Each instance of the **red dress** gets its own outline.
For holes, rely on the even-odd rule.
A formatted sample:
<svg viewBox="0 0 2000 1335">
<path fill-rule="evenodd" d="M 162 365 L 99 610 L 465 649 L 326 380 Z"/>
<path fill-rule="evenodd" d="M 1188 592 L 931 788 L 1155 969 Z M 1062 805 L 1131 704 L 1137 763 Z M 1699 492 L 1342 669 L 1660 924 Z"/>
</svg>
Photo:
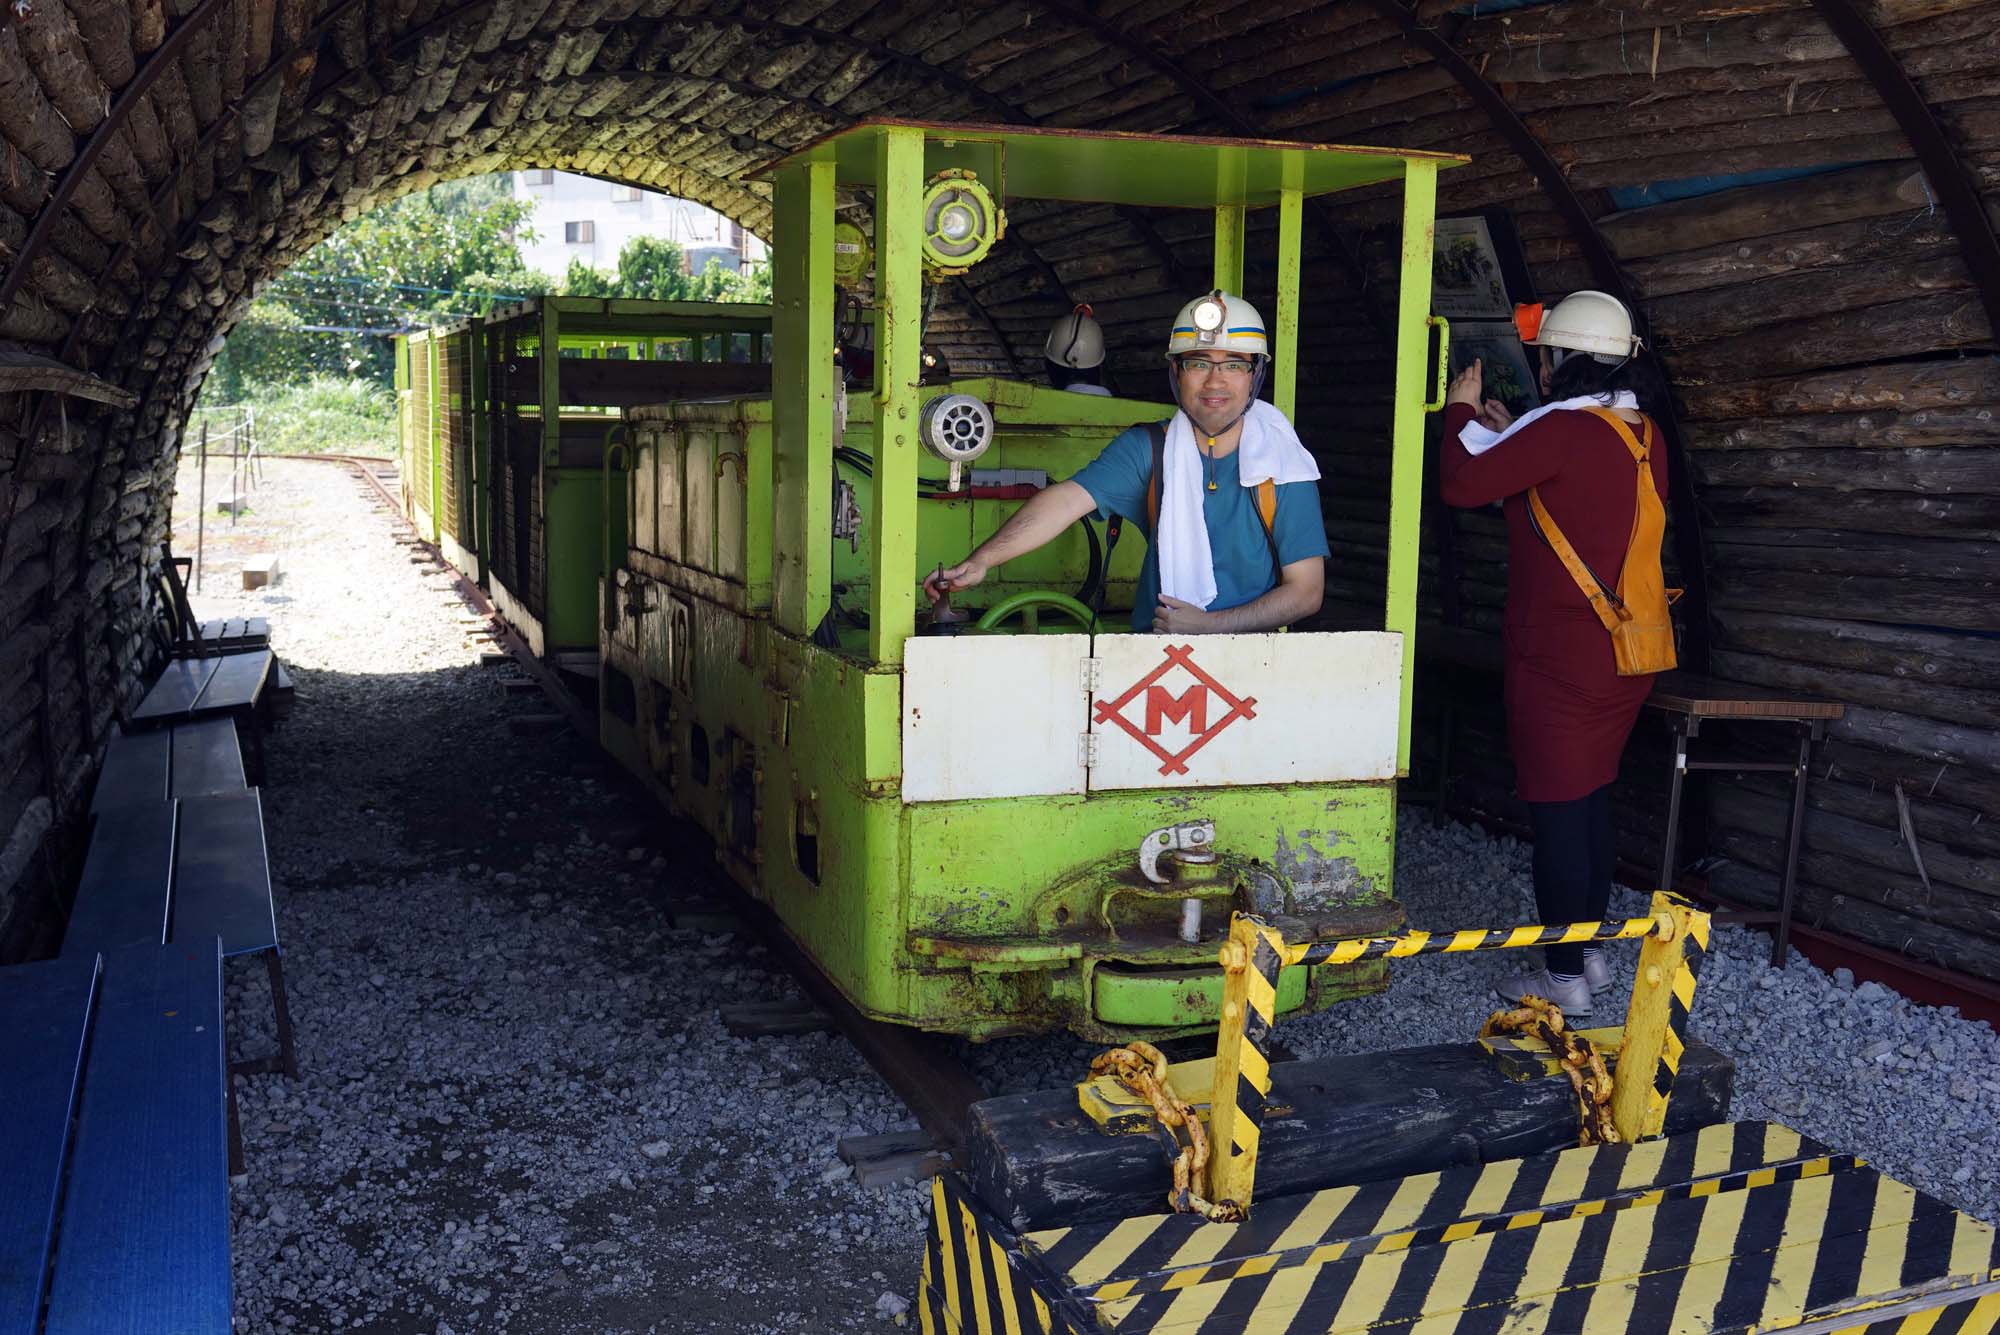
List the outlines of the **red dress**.
<svg viewBox="0 0 2000 1335">
<path fill-rule="evenodd" d="M 1631 455 L 1611 426 L 1585 411 L 1552 412 L 1481 455 L 1473 456 L 1459 443 L 1459 432 L 1475 415 L 1469 406 L 1454 403 L 1446 409 L 1441 465 L 1443 499 L 1452 506 L 1474 507 L 1502 500 L 1509 534 L 1508 589 L 1504 618 L 1505 704 L 1520 798 L 1530 802 L 1561 802 L 1582 798 L 1616 778 L 1626 741 L 1653 683 L 1652 676 L 1617 676 L 1610 637 L 1564 566 L 1530 525 L 1525 491 L 1533 485 L 1579 556 L 1615 590 L 1635 518 L 1635 470 Z M 1656 425 L 1651 460 L 1655 488 L 1663 500 L 1668 495 L 1665 454 Z"/>
</svg>

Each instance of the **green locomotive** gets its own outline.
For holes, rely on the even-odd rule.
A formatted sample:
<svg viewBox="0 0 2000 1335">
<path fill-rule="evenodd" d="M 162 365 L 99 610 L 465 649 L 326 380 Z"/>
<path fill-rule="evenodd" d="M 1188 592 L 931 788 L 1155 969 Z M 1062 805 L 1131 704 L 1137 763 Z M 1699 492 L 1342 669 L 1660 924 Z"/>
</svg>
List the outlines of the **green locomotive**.
<svg viewBox="0 0 2000 1335">
<path fill-rule="evenodd" d="M 977 1037 L 1062 1028 L 1105 1041 L 1213 1027 L 1222 1001 L 1216 953 L 1234 905 L 1286 916 L 1320 937 L 1382 934 L 1401 923 L 1392 892 L 1396 777 L 1407 769 L 1434 183 L 1452 155 L 1282 143 L 867 121 L 821 140 L 757 173 L 775 195 L 772 393 L 681 397 L 626 410 L 626 434 L 605 453 L 605 494 L 627 497 L 623 545 L 606 563 L 598 697 L 602 743 L 666 802 L 712 834 L 718 860 L 868 1016 Z M 920 634 L 919 579 L 993 533 L 1040 481 L 1069 477 L 1120 430 L 1171 416 L 1172 405 L 1084 395 L 993 377 L 924 384 L 919 364 L 926 285 L 962 273 L 1001 240 L 1009 198 L 1213 210 L 1215 289 L 1241 291 L 1248 209 L 1276 208 L 1279 245 L 1272 398 L 1289 416 L 1295 397 L 1303 201 L 1335 191 L 1396 181 L 1404 191 L 1387 617 L 1381 630 L 1176 636 L 1131 633 L 1089 604 L 1131 605 L 1139 542 L 1105 552 L 1087 525 L 989 577 L 967 634 Z M 836 367 L 836 265 L 851 284 L 873 254 L 873 390 L 847 397 Z M 1277 1009 L 1318 1008 L 1385 984 L 1378 963 L 1285 970 Z M 835 217 L 835 191 L 873 194 L 873 238 Z"/>
</svg>

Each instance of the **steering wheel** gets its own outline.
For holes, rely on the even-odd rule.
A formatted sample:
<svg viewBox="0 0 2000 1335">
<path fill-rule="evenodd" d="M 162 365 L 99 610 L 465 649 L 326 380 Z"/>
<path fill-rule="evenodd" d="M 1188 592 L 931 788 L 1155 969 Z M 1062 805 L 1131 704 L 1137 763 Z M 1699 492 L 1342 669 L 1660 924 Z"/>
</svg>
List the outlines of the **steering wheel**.
<svg viewBox="0 0 2000 1335">
<path fill-rule="evenodd" d="M 1042 590 L 1028 590 L 1009 595 L 993 605 L 975 622 L 975 630 L 985 632 L 994 630 L 1017 613 L 1024 613 L 1025 629 L 1031 633 L 1038 631 L 1038 610 L 1047 607 L 1059 612 L 1074 622 L 1087 633 L 1092 629 L 1096 618 L 1089 608 L 1077 599 L 1061 592 Z"/>
</svg>

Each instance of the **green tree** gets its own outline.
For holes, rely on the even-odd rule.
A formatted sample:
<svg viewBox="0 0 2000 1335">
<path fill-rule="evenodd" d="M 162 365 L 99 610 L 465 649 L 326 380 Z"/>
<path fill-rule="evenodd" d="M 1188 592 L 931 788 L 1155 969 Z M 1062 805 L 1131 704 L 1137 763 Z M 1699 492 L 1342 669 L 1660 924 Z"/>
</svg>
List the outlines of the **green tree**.
<svg viewBox="0 0 2000 1335">
<path fill-rule="evenodd" d="M 525 269 L 517 241 L 533 238 L 528 222 L 532 206 L 512 199 L 508 177 L 491 176 L 444 184 L 404 197 L 344 226 L 265 287 L 223 347 L 203 397 L 206 402 L 230 402 L 252 393 L 258 383 L 317 375 L 357 376 L 388 387 L 393 381 L 392 333 L 472 317 L 552 287 L 549 279 Z"/>
<path fill-rule="evenodd" d="M 688 300 L 691 285 L 686 269 L 686 256 L 681 246 L 669 239 L 651 236 L 636 236 L 629 240 L 621 250 L 618 261 L 618 283 L 621 295 L 637 298 L 660 300 Z"/>
<path fill-rule="evenodd" d="M 593 267 L 580 258 L 572 258 L 562 283 L 562 295 L 587 297 L 611 297 L 624 295 L 616 278 Z"/>
</svg>

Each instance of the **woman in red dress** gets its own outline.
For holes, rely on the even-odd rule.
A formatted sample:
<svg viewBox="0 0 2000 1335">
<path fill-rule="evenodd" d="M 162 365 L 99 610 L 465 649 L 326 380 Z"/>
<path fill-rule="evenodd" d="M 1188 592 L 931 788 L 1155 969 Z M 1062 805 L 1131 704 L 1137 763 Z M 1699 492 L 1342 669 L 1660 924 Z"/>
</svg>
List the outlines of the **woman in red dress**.
<svg viewBox="0 0 2000 1335">
<path fill-rule="evenodd" d="M 1634 457 L 1613 427 L 1587 409 L 1602 406 L 1657 443 L 1658 431 L 1643 414 L 1664 393 L 1621 302 L 1603 293 L 1577 292 L 1550 310 L 1530 344 L 1540 348 L 1542 388 L 1550 406 L 1515 421 L 1500 402 L 1483 399 L 1482 366 L 1475 360 L 1452 383 L 1443 431 L 1442 488 L 1446 503 L 1464 508 L 1502 502 L 1509 535 L 1508 588 L 1504 618 L 1505 706 L 1519 792 L 1532 814 L 1534 889 L 1543 924 L 1598 921 L 1608 909 L 1614 854 L 1609 796 L 1627 738 L 1652 685 L 1652 676 L 1618 676 L 1610 636 L 1558 556 L 1537 532 L 1525 495 L 1532 486 L 1579 556 L 1609 587 L 1616 588 L 1635 523 Z M 1595 947 L 1550 945 L 1544 969 L 1504 980 L 1497 990 L 1512 1004 L 1528 993 L 1553 999 L 1572 1018 L 1590 1015 L 1593 995 L 1610 987 L 1609 974 Z M 1665 451 L 1655 447 L 1650 459 L 1656 492 L 1667 495 Z"/>
</svg>

